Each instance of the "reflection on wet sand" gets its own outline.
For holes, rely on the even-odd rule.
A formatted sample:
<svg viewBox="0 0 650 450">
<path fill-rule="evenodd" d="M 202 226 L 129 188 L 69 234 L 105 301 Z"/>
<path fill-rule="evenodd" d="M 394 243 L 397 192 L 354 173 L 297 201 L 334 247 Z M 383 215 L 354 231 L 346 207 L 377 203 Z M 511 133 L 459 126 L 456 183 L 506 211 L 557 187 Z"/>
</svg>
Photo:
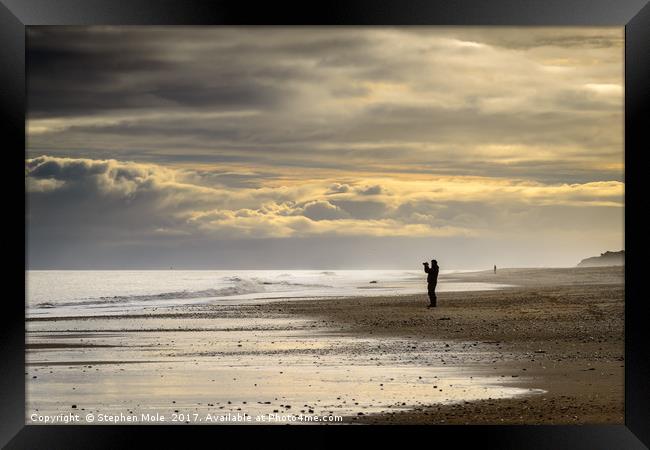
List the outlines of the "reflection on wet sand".
<svg viewBox="0 0 650 450">
<path fill-rule="evenodd" d="M 177 413 L 222 415 L 229 412 L 252 416 L 264 414 L 291 414 L 355 416 L 412 409 L 425 405 L 531 395 L 544 391 L 516 386 L 522 379 L 498 377 L 476 363 L 503 358 L 498 353 L 488 354 L 474 342 L 450 342 L 397 338 L 366 338 L 343 335 L 315 320 L 268 317 L 232 317 L 232 307 L 212 308 L 201 311 L 195 308 L 186 314 L 170 318 L 163 316 L 33 320 L 28 322 L 27 376 L 28 380 L 27 411 L 28 423 L 33 412 L 53 415 L 77 411 L 108 414 Z"/>
</svg>

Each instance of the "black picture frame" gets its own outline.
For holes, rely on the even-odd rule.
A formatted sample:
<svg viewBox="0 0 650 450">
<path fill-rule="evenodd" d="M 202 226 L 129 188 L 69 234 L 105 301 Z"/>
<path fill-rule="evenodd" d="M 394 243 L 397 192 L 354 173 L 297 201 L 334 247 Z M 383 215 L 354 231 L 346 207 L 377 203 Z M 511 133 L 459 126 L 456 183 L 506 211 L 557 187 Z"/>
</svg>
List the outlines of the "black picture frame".
<svg viewBox="0 0 650 450">
<path fill-rule="evenodd" d="M 6 128 L 3 141 L 8 192 L 14 195 L 23 184 L 25 154 L 18 151 L 25 148 L 25 27 L 31 25 L 174 25 L 458 25 L 486 25 L 625 26 L 625 248 L 627 258 L 625 272 L 625 424 L 608 426 L 585 425 L 565 426 L 305 427 L 291 427 L 292 434 L 298 430 L 305 440 L 293 443 L 312 446 L 336 440 L 370 436 L 397 445 L 452 445 L 456 448 L 472 444 L 488 448 L 517 448 L 634 449 L 650 447 L 650 350 L 646 344 L 649 334 L 643 307 L 642 284 L 644 277 L 642 260 L 646 242 L 641 220 L 634 220 L 641 208 L 643 174 L 642 154 L 650 148 L 647 127 L 650 98 L 650 5 L 644 0 L 492 0 L 430 1 L 424 0 L 350 0 L 343 2 L 311 1 L 298 4 L 273 2 L 186 0 L 0 0 L 0 121 Z M 206 439 L 214 445 L 225 445 L 226 439 L 233 438 L 246 442 L 255 433 L 271 445 L 276 438 L 281 445 L 287 443 L 287 427 L 252 427 L 150 426 L 28 426 L 24 424 L 25 376 L 25 335 L 24 304 L 18 298 L 25 290 L 24 273 L 17 262 L 25 259 L 25 247 L 16 244 L 6 260 L 6 281 L 16 287 L 15 295 L 5 295 L 3 299 L 2 356 L 0 370 L 2 417 L 0 421 L 0 442 L 7 448 L 120 448 L 133 446 L 136 441 L 162 440 L 166 447 L 178 444 L 187 447 Z M 22 233 L 27 247 L 24 222 L 8 219 L 4 242 L 17 241 Z"/>
</svg>

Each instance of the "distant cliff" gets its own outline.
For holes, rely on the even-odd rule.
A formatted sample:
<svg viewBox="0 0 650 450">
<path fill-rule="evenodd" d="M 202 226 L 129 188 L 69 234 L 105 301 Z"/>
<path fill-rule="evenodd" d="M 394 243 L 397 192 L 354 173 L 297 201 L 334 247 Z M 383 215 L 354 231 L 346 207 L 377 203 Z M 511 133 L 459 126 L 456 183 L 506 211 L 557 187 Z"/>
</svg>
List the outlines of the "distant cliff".
<svg viewBox="0 0 650 450">
<path fill-rule="evenodd" d="M 599 256 L 587 258 L 582 260 L 576 267 L 588 267 L 611 266 L 620 266 L 625 265 L 625 254 L 623 250 L 617 252 L 613 252 L 607 251 Z"/>
</svg>

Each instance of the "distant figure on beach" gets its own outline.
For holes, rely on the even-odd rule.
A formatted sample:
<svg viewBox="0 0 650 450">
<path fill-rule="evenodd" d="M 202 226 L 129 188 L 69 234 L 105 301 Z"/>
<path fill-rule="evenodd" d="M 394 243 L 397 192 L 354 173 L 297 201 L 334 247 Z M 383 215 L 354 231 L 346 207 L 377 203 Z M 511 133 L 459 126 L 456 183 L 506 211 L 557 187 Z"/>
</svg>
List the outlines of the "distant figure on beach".
<svg viewBox="0 0 650 450">
<path fill-rule="evenodd" d="M 437 300 L 435 290 L 436 288 L 438 275 L 439 271 L 439 267 L 436 260 L 432 260 L 430 268 L 428 262 L 423 263 L 424 267 L 424 271 L 428 274 L 427 279 L 428 294 L 430 301 L 429 307 L 436 307 Z"/>
<path fill-rule="evenodd" d="M 494 274 L 496 274 L 497 268 L 496 264 L 495 266 L 494 264 Z"/>
</svg>

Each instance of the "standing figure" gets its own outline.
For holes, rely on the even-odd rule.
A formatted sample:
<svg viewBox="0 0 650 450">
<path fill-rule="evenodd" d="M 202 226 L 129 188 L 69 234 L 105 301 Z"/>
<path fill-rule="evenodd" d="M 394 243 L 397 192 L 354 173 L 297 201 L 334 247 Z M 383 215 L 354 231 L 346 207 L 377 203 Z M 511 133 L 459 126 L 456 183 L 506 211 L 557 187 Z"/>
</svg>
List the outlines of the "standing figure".
<svg viewBox="0 0 650 450">
<path fill-rule="evenodd" d="M 431 267 L 429 267 L 429 263 L 423 263 L 424 267 L 424 271 L 428 274 L 427 279 L 427 287 L 430 303 L 427 307 L 436 307 L 437 299 L 435 291 L 437 284 L 437 280 L 439 271 L 439 267 L 436 260 L 431 260 Z"/>
<path fill-rule="evenodd" d="M 494 274 L 496 274 L 497 268 L 495 264 L 494 267 Z"/>
</svg>

